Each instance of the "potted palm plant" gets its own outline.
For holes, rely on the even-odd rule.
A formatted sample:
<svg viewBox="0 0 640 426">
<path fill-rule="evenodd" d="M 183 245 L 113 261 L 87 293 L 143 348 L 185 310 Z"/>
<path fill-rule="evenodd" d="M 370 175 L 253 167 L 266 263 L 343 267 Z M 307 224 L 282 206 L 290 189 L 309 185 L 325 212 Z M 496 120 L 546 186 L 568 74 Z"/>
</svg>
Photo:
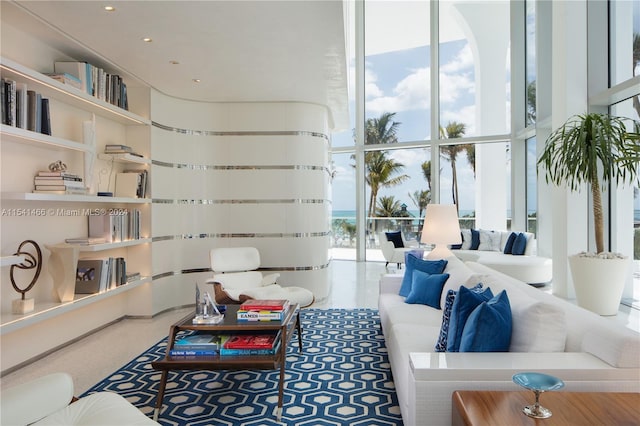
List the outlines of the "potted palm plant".
<svg viewBox="0 0 640 426">
<path fill-rule="evenodd" d="M 630 270 L 629 265 L 630 260 L 623 254 L 604 252 L 604 227 L 602 197 L 602 190 L 608 182 L 613 182 L 618 185 L 631 184 L 637 179 L 640 173 L 640 164 L 637 159 L 639 141 L 636 137 L 640 123 L 631 119 L 598 113 L 589 113 L 570 117 L 563 125 L 551 133 L 546 142 L 544 151 L 538 162 L 546 171 L 546 181 L 559 186 L 565 183 L 571 191 L 577 191 L 582 184 L 589 185 L 592 197 L 596 253 L 585 252 L 570 256 L 569 260 L 578 304 L 601 315 L 617 315 L 626 277 Z M 635 129 L 635 133 L 628 132 L 628 127 Z"/>
</svg>

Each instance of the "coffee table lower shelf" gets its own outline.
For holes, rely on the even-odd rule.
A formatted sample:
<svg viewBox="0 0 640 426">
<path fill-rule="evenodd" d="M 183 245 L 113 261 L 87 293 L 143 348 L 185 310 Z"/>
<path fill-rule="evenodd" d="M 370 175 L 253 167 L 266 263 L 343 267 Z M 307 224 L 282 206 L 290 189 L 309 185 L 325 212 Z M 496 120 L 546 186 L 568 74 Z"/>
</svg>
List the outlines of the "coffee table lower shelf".
<svg viewBox="0 0 640 426">
<path fill-rule="evenodd" d="M 299 345 L 299 352 L 302 353 L 302 333 L 299 315 L 299 309 L 297 305 L 290 307 L 289 315 L 282 322 L 264 323 L 238 323 L 234 320 L 238 306 L 227 309 L 228 320 L 222 325 L 194 326 L 191 322 L 194 314 L 189 315 L 171 326 L 169 335 L 166 356 L 161 360 L 152 362 L 152 368 L 161 371 L 161 376 L 153 419 L 157 421 L 161 410 L 169 372 L 173 370 L 189 371 L 194 370 L 208 370 L 212 371 L 229 370 L 280 370 L 278 396 L 277 420 L 280 421 L 282 413 L 287 347 L 295 329 L 298 333 Z M 170 356 L 169 352 L 173 347 L 177 333 L 183 330 L 205 330 L 217 332 L 231 332 L 240 330 L 244 332 L 259 332 L 269 330 L 280 330 L 282 339 L 279 351 L 273 355 L 251 355 L 243 356 L 227 355 L 205 356 Z"/>
</svg>

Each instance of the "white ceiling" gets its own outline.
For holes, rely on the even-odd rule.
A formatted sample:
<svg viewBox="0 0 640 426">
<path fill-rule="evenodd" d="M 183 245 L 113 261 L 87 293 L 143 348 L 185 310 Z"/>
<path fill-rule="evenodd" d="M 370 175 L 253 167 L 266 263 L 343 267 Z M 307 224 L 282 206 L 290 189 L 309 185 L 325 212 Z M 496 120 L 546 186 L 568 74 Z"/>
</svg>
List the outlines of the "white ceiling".
<svg viewBox="0 0 640 426">
<path fill-rule="evenodd" d="M 348 126 L 347 72 L 343 4 L 341 0 L 255 1 L 171 1 L 145 0 L 141 1 L 21 1 L 14 2 L 38 19 L 24 25 L 42 25 L 39 19 L 65 35 L 69 44 L 64 51 L 77 50 L 80 43 L 83 51 L 92 53 L 99 66 L 116 68 L 165 94 L 184 99 L 214 102 L 295 101 L 310 102 L 329 106 L 337 128 Z M 113 13 L 103 10 L 108 3 L 117 8 Z M 151 43 L 142 42 L 143 37 L 153 38 Z M 169 62 L 178 61 L 178 66 Z M 195 84 L 192 79 L 201 79 Z"/>
</svg>

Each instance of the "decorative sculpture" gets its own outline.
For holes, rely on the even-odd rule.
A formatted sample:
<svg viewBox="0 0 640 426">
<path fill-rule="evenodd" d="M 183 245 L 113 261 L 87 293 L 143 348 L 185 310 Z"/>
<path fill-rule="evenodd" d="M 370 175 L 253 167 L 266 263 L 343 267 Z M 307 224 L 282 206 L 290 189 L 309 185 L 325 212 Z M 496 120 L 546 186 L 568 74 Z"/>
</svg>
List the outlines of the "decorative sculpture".
<svg viewBox="0 0 640 426">
<path fill-rule="evenodd" d="M 79 252 L 79 248 L 77 245 L 65 244 L 45 245 L 51 252 L 48 265 L 49 272 L 53 279 L 53 290 L 61 303 L 73 301 L 75 293 L 76 275 Z"/>
<path fill-rule="evenodd" d="M 32 240 L 25 240 L 19 245 L 18 250 L 14 255 L 26 257 L 23 263 L 11 265 L 10 272 L 10 279 L 13 287 L 16 292 L 21 293 L 21 298 L 12 301 L 12 312 L 15 314 L 24 314 L 34 310 L 34 298 L 27 299 L 25 294 L 33 288 L 40 275 L 42 264 L 42 253 L 38 244 Z M 35 269 L 34 275 L 31 281 L 27 287 L 23 289 L 19 287 L 14 278 L 14 269 L 16 268 L 26 270 Z M 28 244 L 32 245 L 35 251 L 36 257 L 31 253 L 23 250 L 24 246 Z"/>
<path fill-rule="evenodd" d="M 60 160 L 55 161 L 49 164 L 48 169 L 53 172 L 64 171 L 68 170 L 67 169 L 67 165 Z"/>
</svg>

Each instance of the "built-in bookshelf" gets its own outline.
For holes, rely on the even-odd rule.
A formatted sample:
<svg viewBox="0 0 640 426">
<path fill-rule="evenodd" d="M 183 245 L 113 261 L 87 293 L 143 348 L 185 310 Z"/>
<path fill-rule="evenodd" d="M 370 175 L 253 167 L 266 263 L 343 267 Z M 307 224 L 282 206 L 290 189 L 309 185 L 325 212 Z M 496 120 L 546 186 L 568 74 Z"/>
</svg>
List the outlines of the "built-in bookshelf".
<svg viewBox="0 0 640 426">
<path fill-rule="evenodd" d="M 142 208 L 143 238 L 109 243 L 79 246 L 80 258 L 100 256 L 126 258 L 128 270 L 140 272 L 141 278 L 96 294 L 76 294 L 74 300 L 67 302 L 57 302 L 51 299 L 48 289 L 51 285 L 47 262 L 49 257 L 45 246 L 59 244 L 65 237 L 76 237 L 86 233 L 86 221 L 69 214 L 69 220 L 64 219 L 68 212 L 84 216 L 97 209 L 123 208 L 150 205 L 151 198 L 108 197 L 104 196 L 31 192 L 34 176 L 48 165 L 44 158 L 61 159 L 75 172 L 84 171 L 86 158 L 94 154 L 99 168 L 102 162 L 116 165 L 108 171 L 114 175 L 129 165 L 141 166 L 150 172 L 151 159 L 131 154 L 103 154 L 104 145 L 110 143 L 126 144 L 130 127 L 151 127 L 150 119 L 137 114 L 133 105 L 130 111 L 118 107 L 5 57 L 0 57 L 0 74 L 3 79 L 15 81 L 51 100 L 51 119 L 62 131 L 62 136 L 54 131 L 51 135 L 3 124 L 0 128 L 2 143 L 2 163 L 8 170 L 3 172 L 0 196 L 3 202 L 2 232 L 4 246 L 17 247 L 22 240 L 31 239 L 36 240 L 43 250 L 43 268 L 35 287 L 26 297 L 35 299 L 35 310 L 25 314 L 12 314 L 9 301 L 20 296 L 10 288 L 2 288 L 3 303 L 0 318 L 0 334 L 16 340 L 12 332 L 36 325 L 32 339 L 36 339 L 39 333 L 46 333 L 47 321 L 57 318 L 56 324 L 66 321 L 78 336 L 90 331 L 71 319 L 88 306 L 95 312 L 91 327 L 113 321 L 113 314 L 107 311 L 115 303 L 132 304 L 128 299 L 132 293 L 140 297 L 141 288 L 152 281 L 150 276 L 151 267 L 150 208 Z M 95 146 L 84 144 L 82 126 L 93 114 L 98 120 Z M 134 131 L 136 148 L 146 155 L 151 151 L 149 138 L 139 138 L 146 132 Z M 1 256 L 2 267 L 24 262 L 24 256 Z M 142 97 L 143 111 L 148 111 L 148 92 L 146 98 Z M 3 268 L 3 279 L 8 276 L 8 268 Z M 55 122 L 56 116 L 62 117 L 64 123 Z M 21 216 L 18 212 L 29 212 L 28 218 Z M 25 222 L 35 225 L 25 227 Z"/>
</svg>

